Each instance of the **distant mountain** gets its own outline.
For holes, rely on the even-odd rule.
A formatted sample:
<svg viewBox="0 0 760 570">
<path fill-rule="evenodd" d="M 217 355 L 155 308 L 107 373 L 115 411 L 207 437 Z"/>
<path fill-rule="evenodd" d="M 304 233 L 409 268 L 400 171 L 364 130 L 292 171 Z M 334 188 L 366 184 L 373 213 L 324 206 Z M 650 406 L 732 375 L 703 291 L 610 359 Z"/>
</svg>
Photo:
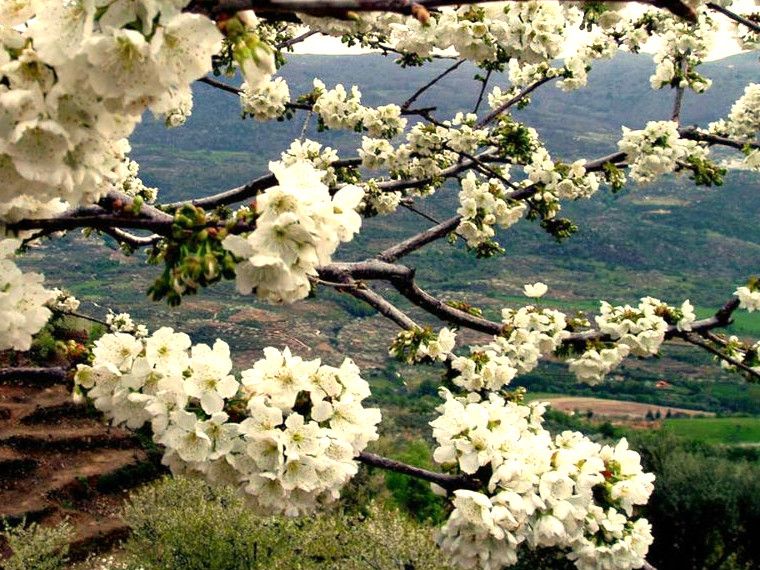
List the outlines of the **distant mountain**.
<svg viewBox="0 0 760 570">
<path fill-rule="evenodd" d="M 669 179 L 645 188 L 631 187 L 616 197 L 602 191 L 595 199 L 567 205 L 566 210 L 582 231 L 560 246 L 533 225 L 521 223 L 502 236 L 508 257 L 483 264 L 474 262 L 470 255 L 445 245 L 437 246 L 449 260 L 445 271 L 428 265 L 428 279 L 448 287 L 469 287 L 482 280 L 485 289 L 493 277 L 520 283 L 539 277 L 565 289 L 564 295 L 629 299 L 654 287 L 664 297 L 690 297 L 695 302 L 717 304 L 750 274 L 757 271 L 756 259 L 760 259 L 760 195 L 757 175 L 739 171 L 728 176 L 724 187 L 713 189 L 696 188 L 686 179 Z M 146 120 L 131 139 L 146 182 L 156 184 L 170 198 L 190 197 L 239 185 L 267 171 L 267 161 L 275 159 L 303 129 L 304 112 L 289 121 L 262 124 L 251 120 L 240 121 L 237 97 L 199 83 L 192 117 L 184 127 L 169 131 L 156 121 Z M 556 158 L 596 157 L 615 151 L 621 127 L 642 128 L 648 120 L 662 120 L 670 117 L 673 100 L 672 90 L 652 91 L 647 78 L 655 71 L 651 56 L 620 53 L 612 60 L 595 63 L 587 88 L 567 94 L 551 85 L 538 90 L 527 109 L 516 111 L 516 117 L 539 130 Z M 309 90 L 316 75 L 328 84 L 360 85 L 364 103 L 403 102 L 420 85 L 453 64 L 450 60 L 439 60 L 421 69 L 402 69 L 383 56 L 372 54 L 357 56 L 293 56 L 282 72 L 290 84 L 292 96 Z M 714 87 L 701 95 L 686 93 L 683 115 L 685 124 L 705 124 L 726 114 L 747 83 L 759 75 L 755 54 L 745 54 L 702 65 L 701 73 L 714 80 Z M 437 107 L 436 117 L 445 118 L 460 110 L 469 111 L 477 98 L 479 84 L 473 80 L 474 67 L 462 66 L 423 95 L 415 105 Z M 408 236 L 421 227 L 419 217 L 368 220 L 363 244 Z M 347 152 L 361 137 L 354 133 L 314 133 L 314 119 L 310 120 L 311 135 Z M 429 213 L 444 215 L 455 199 L 455 191 L 442 192 L 424 206 Z M 343 256 L 359 254 L 358 246 L 348 246 Z M 467 283 L 457 276 L 467 274 Z"/>
<path fill-rule="evenodd" d="M 436 243 L 402 261 L 416 268 L 419 284 L 439 297 L 465 299 L 498 320 L 500 308 L 524 303 L 522 284 L 542 280 L 551 286 L 546 302 L 567 310 L 597 311 L 599 298 L 631 304 L 647 293 L 675 303 L 688 298 L 705 314 L 718 308 L 748 276 L 760 272 L 760 176 L 741 170 L 730 175 L 722 188 L 695 188 L 688 179 L 669 177 L 647 187 L 630 186 L 615 196 L 604 189 L 591 199 L 563 205 L 563 214 L 577 222 L 581 230 L 564 244 L 557 244 L 535 224 L 523 222 L 498 236 L 506 255 L 478 262 L 461 244 Z M 351 297 L 322 287 L 316 297 L 287 307 L 274 307 L 248 296 L 237 296 L 231 283 L 220 283 L 184 301 L 179 309 L 148 301 L 144 293 L 161 270 L 145 266 L 143 253 L 128 258 L 116 251 L 105 255 L 101 246 L 72 232 L 64 239 L 33 249 L 24 262 L 45 273 L 49 284 L 66 287 L 85 302 L 82 310 L 101 315 L 103 298 L 117 311 L 125 310 L 150 327 L 173 326 L 187 332 L 199 343 L 224 337 L 234 351 L 236 366 L 245 367 L 259 358 L 262 346 L 289 346 L 300 354 L 337 365 L 347 354 L 356 359 L 375 387 L 393 394 L 409 394 L 400 383 L 398 364 L 387 361 L 387 347 L 397 327 Z M 184 128 L 170 130 L 148 117 L 131 139 L 144 181 L 159 187 L 165 199 L 190 198 L 237 186 L 267 172 L 267 161 L 277 158 L 302 131 L 305 114 L 281 123 L 242 122 L 236 97 L 198 83 L 194 113 Z M 515 115 L 540 131 L 555 158 L 596 157 L 615 151 L 622 124 L 637 129 L 648 120 L 669 118 L 673 99 L 671 90 L 651 91 L 647 82 L 655 67 L 650 56 L 618 55 L 613 61 L 595 63 L 587 88 L 568 94 L 550 85 L 535 94 L 531 105 Z M 520 381 L 537 390 L 588 393 L 726 411 L 760 409 L 760 396 L 736 378 L 719 371 L 707 356 L 678 345 L 669 345 L 656 363 L 628 359 L 616 373 L 618 381 L 581 389 L 564 366 L 548 363 Z M 403 69 L 375 54 L 360 56 L 295 56 L 283 70 L 294 95 L 310 90 L 314 75 L 328 83 L 360 84 L 365 103 L 403 102 L 422 84 L 450 66 L 452 61 L 437 61 L 421 69 Z M 746 55 L 704 65 L 703 73 L 716 83 L 705 95 L 686 94 L 684 122 L 704 124 L 725 115 L 746 84 L 758 76 L 755 57 Z M 341 259 L 355 259 L 375 253 L 429 226 L 430 222 L 403 210 L 397 215 L 366 220 L 358 238 L 337 251 Z M 462 66 L 418 100 L 417 106 L 436 106 L 439 119 L 472 108 L 479 93 L 472 66 Z M 432 217 L 449 216 L 456 201 L 457 188 L 451 183 L 418 206 Z M 361 135 L 350 133 L 322 133 L 318 138 L 348 154 Z M 760 326 L 749 317 L 733 330 L 742 336 L 760 337 Z M 652 388 L 663 377 L 679 389 L 665 392 Z M 438 372 L 401 370 L 406 379 L 429 374 L 434 381 Z M 311 119 L 308 132 L 314 138 L 315 121 Z M 433 318 L 421 317 L 419 322 L 434 323 Z M 378 286 L 392 299 L 394 292 Z"/>
</svg>

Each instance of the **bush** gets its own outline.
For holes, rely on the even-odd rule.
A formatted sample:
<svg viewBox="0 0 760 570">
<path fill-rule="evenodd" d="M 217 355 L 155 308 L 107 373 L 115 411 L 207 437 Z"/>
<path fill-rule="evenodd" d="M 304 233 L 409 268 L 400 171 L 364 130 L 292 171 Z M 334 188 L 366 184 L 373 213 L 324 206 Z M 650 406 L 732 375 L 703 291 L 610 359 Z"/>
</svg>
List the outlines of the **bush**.
<svg viewBox="0 0 760 570">
<path fill-rule="evenodd" d="M 10 527 L 7 523 L 3 523 L 3 531 L 1 535 L 11 552 L 10 556 L 5 560 L 0 559 L 0 568 L 7 570 L 64 570 L 67 561 L 68 545 L 74 535 L 73 527 L 65 522 L 55 527 L 42 527 L 35 523 L 28 525 L 24 523 L 17 527 Z"/>
<path fill-rule="evenodd" d="M 375 570 L 379 568 L 386 570 L 447 570 L 446 557 L 438 550 L 433 538 L 433 529 L 410 520 L 394 511 L 372 504 L 362 514 L 346 512 L 340 509 L 306 518 L 296 519 L 257 516 L 230 487 L 210 487 L 199 480 L 183 478 L 167 478 L 134 493 L 122 516 L 134 533 L 125 546 L 130 568 L 141 566 L 146 570 L 298 570 Z"/>
</svg>

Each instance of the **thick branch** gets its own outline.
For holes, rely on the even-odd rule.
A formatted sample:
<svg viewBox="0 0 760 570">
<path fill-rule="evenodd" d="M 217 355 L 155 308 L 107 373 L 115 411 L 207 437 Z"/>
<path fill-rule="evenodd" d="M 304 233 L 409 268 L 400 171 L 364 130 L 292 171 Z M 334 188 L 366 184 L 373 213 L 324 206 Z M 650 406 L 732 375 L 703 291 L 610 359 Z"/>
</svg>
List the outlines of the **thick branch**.
<svg viewBox="0 0 760 570">
<path fill-rule="evenodd" d="M 210 5 L 197 1 L 190 4 L 186 10 L 213 15 L 228 14 L 251 9 L 258 12 L 290 14 L 294 12 L 301 12 L 315 16 L 345 18 L 348 12 L 389 12 L 410 15 L 422 8 L 431 9 L 446 6 L 456 6 L 462 4 L 461 0 L 298 0 L 222 0 Z M 696 15 L 693 9 L 680 0 L 621 0 L 625 2 L 633 2 L 652 5 L 662 8 L 691 21 L 696 21 Z M 480 3 L 494 2 L 498 0 L 481 0 Z M 557 0 L 563 2 L 576 0 Z M 511 0 L 515 1 L 528 1 L 526 0 Z"/>
<path fill-rule="evenodd" d="M 708 2 L 706 5 L 713 10 L 721 13 L 733 20 L 743 25 L 756 32 L 760 32 L 760 25 L 747 19 L 736 13 L 720 5 L 713 2 Z"/>
<path fill-rule="evenodd" d="M 407 315 L 383 297 L 374 291 L 365 287 L 357 287 L 348 289 L 348 293 L 358 299 L 363 301 L 375 309 L 384 316 L 395 323 L 400 327 L 407 330 L 413 330 L 419 326 Z"/>
<path fill-rule="evenodd" d="M 432 472 L 371 453 L 363 452 L 358 457 L 359 461 L 367 465 L 404 474 L 434 483 L 451 492 L 459 489 L 478 490 L 481 486 L 479 482 L 464 476 L 456 476 Z"/>
<path fill-rule="evenodd" d="M 114 228 L 126 228 L 148 230 L 160 235 L 167 235 L 171 233 L 172 220 L 165 221 L 146 218 L 129 217 L 111 214 L 75 216 L 63 216 L 56 218 L 34 219 L 25 219 L 7 226 L 11 232 L 35 229 L 43 229 L 47 231 L 61 231 L 82 228 L 90 228 L 104 231 Z"/>
<path fill-rule="evenodd" d="M 461 216 L 455 216 L 406 240 L 387 249 L 377 255 L 376 259 L 387 262 L 392 263 L 396 261 L 400 258 L 421 248 L 447 235 L 456 228 L 461 220 Z"/>
<path fill-rule="evenodd" d="M 760 143 L 748 141 L 742 141 L 703 132 L 694 126 L 679 129 L 679 136 L 685 139 L 708 143 L 708 145 L 719 145 L 731 147 L 740 150 L 747 146 L 754 149 L 760 148 Z"/>
<path fill-rule="evenodd" d="M 671 116 L 671 120 L 679 124 L 680 124 L 680 120 L 682 104 L 685 92 L 685 88 L 680 81 L 676 89 L 673 110 Z M 685 57 L 683 57 L 679 63 L 680 70 L 683 76 L 685 76 L 687 72 L 687 62 Z"/>
<path fill-rule="evenodd" d="M 18 367 L 16 368 L 6 368 L 0 369 L 0 383 L 13 381 L 18 382 L 29 381 L 33 383 L 56 383 L 65 380 L 68 372 L 62 368 L 44 368 Z"/>
</svg>

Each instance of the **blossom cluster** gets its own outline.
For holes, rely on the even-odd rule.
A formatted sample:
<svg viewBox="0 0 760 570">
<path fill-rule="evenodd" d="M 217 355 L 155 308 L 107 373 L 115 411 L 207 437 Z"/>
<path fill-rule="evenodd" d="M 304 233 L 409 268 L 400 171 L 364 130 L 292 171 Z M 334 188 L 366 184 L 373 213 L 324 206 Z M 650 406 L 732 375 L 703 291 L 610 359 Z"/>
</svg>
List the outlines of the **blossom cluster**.
<svg viewBox="0 0 760 570">
<path fill-rule="evenodd" d="M 114 172 L 115 175 L 113 185 L 115 189 L 125 193 L 132 197 L 140 197 L 144 202 L 151 203 L 156 200 L 158 193 L 158 189 L 154 187 L 147 187 L 139 177 L 139 164 L 125 155 L 131 151 L 131 147 L 126 139 L 122 139 L 119 144 L 122 148 L 121 162 Z"/>
<path fill-rule="evenodd" d="M 718 124 L 711 125 L 712 130 L 742 139 L 754 138 L 760 129 L 760 84 L 755 83 L 751 83 L 746 86 L 743 94 L 733 105 L 728 116 L 728 120 Z"/>
<path fill-rule="evenodd" d="M 69 292 L 58 288 L 53 288 L 51 292 L 53 296 L 51 300 L 47 304 L 48 307 L 53 310 L 62 313 L 72 313 L 76 312 L 80 305 L 80 301 Z"/>
<path fill-rule="evenodd" d="M 279 163 L 284 167 L 289 167 L 299 162 L 307 162 L 323 175 L 322 182 L 329 187 L 336 185 L 337 181 L 336 169 L 332 164 L 339 159 L 338 153 L 330 147 L 323 147 L 319 142 L 307 139 L 293 141 L 288 149 L 282 153 Z"/>
<path fill-rule="evenodd" d="M 236 266 L 236 285 L 239 292 L 247 295 L 253 291 L 260 297 L 276 303 L 292 302 L 306 297 L 310 290 L 310 278 L 316 277 L 316 266 L 328 263 L 339 243 L 351 240 L 361 227 L 361 217 L 356 211 L 364 196 L 364 192 L 356 186 L 344 186 L 331 197 L 327 186 L 322 182 L 323 174 L 306 162 L 297 162 L 287 167 L 280 163 L 269 163 L 280 185 L 269 188 L 256 199 L 256 229 L 247 236 L 231 235 L 225 238 L 223 246 L 241 260 Z"/>
<path fill-rule="evenodd" d="M 687 87 L 700 94 L 711 86 L 711 80 L 697 73 L 694 68 L 705 59 L 714 46 L 719 24 L 701 10 L 695 23 L 660 17 L 656 19 L 658 36 L 661 40 L 659 49 L 653 58 L 657 65 L 655 72 L 649 79 L 652 89 L 659 89 L 666 86 Z"/>
<path fill-rule="evenodd" d="M 283 115 L 286 109 L 286 104 L 290 102 L 290 90 L 284 78 L 279 77 L 273 80 L 268 81 L 253 89 L 246 83 L 242 84 L 240 95 L 241 110 L 244 116 L 250 116 L 258 120 L 263 121 L 274 119 Z"/>
<path fill-rule="evenodd" d="M 658 299 L 647 297 L 641 299 L 637 307 L 626 306 L 613 306 L 602 300 L 600 314 L 595 319 L 599 331 L 612 339 L 614 343 L 592 343 L 579 357 L 568 360 L 569 368 L 580 381 L 591 384 L 599 383 L 630 354 L 640 357 L 654 356 L 658 353 L 668 327 L 673 324 L 679 331 L 689 331 L 696 318 L 692 305 L 688 300 L 683 302 L 680 308 L 671 307 Z"/>
<path fill-rule="evenodd" d="M 623 127 L 623 138 L 618 144 L 619 149 L 627 154 L 627 159 L 630 165 L 630 177 L 641 184 L 648 184 L 660 176 L 675 171 L 679 164 L 690 157 L 705 158 L 708 150 L 695 141 L 680 139 L 678 131 L 678 124 L 673 121 L 650 121 L 644 130 L 633 130 Z"/>
<path fill-rule="evenodd" d="M 651 527 L 646 520 L 637 516 L 635 507 L 646 503 L 653 489 L 654 475 L 642 472 L 639 455 L 629 449 L 625 438 L 615 447 L 598 445 L 579 433 L 567 431 L 553 438 L 542 426 L 543 405 L 518 405 L 492 393 L 486 400 L 473 395 L 461 398 L 444 391 L 446 400 L 439 410 L 440 416 L 431 423 L 438 446 L 434 452 L 434 459 L 445 466 L 454 467 L 483 481 L 481 490 L 457 490 L 453 501 L 454 509 L 440 533 L 440 543 L 459 567 L 497 570 L 515 563 L 520 546 L 564 548 L 580 570 L 622 570 L 640 567 L 652 540 Z"/>
<path fill-rule="evenodd" d="M 165 447 L 164 462 L 176 473 L 196 474 L 218 484 L 234 484 L 250 496 L 251 503 L 263 512 L 283 512 L 295 516 L 338 498 L 340 488 L 358 471 L 354 459 L 377 435 L 375 426 L 380 420 L 380 411 L 362 405 L 370 390 L 352 361 L 346 359 L 339 368 L 323 365 L 317 360 L 307 361 L 270 347 L 253 367 L 242 372 L 240 381 L 231 374 L 232 365 L 228 345 L 219 339 L 213 345 L 193 344 L 188 336 L 165 327 L 142 339 L 122 332 L 106 334 L 94 344 L 92 365 L 79 365 L 75 377 L 75 393 L 87 396 L 114 424 L 136 429 L 150 422 L 154 440 Z"/>
<path fill-rule="evenodd" d="M 190 83 L 211 68 L 211 58 L 221 37 L 212 21 L 203 16 L 181 12 L 186 2 L 158 1 L 145 4 L 108 1 L 98 3 L 45 1 L 16 3 L 16 10 L 2 10 L 0 45 L 0 101 L 5 119 L 0 128 L 0 221 L 11 222 L 24 217 L 61 213 L 65 201 L 75 205 L 93 202 L 106 191 L 109 183 L 116 183 L 123 154 L 118 142 L 130 134 L 146 108 L 166 110 L 168 98 L 174 100 L 178 93 L 188 92 Z"/>
<path fill-rule="evenodd" d="M 364 167 L 370 170 L 389 169 L 392 178 L 404 180 L 415 179 L 423 180 L 437 177 L 447 168 L 457 163 L 461 158 L 474 155 L 480 147 L 487 143 L 488 129 L 478 127 L 476 123 L 477 116 L 470 114 L 458 113 L 452 120 L 434 124 L 418 122 L 405 134 L 406 142 L 394 147 L 389 141 L 376 138 L 364 137 L 359 153 Z M 434 191 L 432 184 L 420 188 L 413 188 L 407 191 L 412 194 L 429 195 Z"/>
<path fill-rule="evenodd" d="M 439 360 L 444 362 L 455 348 L 456 340 L 456 332 L 444 327 L 436 334 L 430 328 L 422 329 L 418 328 L 404 331 L 398 334 L 392 343 L 389 352 L 390 356 L 407 363 Z"/>
<path fill-rule="evenodd" d="M 29 350 L 33 337 L 48 321 L 52 313 L 46 305 L 54 301 L 59 295 L 54 291 L 45 289 L 42 285 L 43 275 L 36 273 L 22 272 L 10 257 L 21 244 L 17 239 L 0 239 L 0 351 L 12 348 L 16 350 Z"/>
<path fill-rule="evenodd" d="M 528 176 L 530 183 L 542 185 L 541 199 L 546 201 L 571 200 L 590 197 L 598 190 L 600 182 L 596 174 L 592 172 L 587 172 L 585 167 L 586 159 L 580 159 L 568 165 L 554 162 L 546 149 L 542 147 L 535 152 L 532 158 L 532 162 L 525 167 L 525 172 Z"/>
<path fill-rule="evenodd" d="M 567 334 L 567 321 L 564 313 L 548 308 L 541 309 L 532 305 L 528 305 L 517 310 L 507 309 L 502 310 L 502 321 L 504 325 L 504 333 L 493 337 L 493 341 L 486 345 L 470 347 L 471 353 L 468 357 L 457 356 L 452 359 L 452 368 L 460 373 L 452 379 L 453 384 L 469 392 L 498 391 L 506 386 L 519 374 L 525 374 L 534 369 L 542 356 L 550 354 L 558 348 Z"/>
<path fill-rule="evenodd" d="M 339 84 L 334 88 L 328 90 L 323 82 L 315 78 L 312 96 L 314 97 L 313 111 L 318 114 L 321 124 L 325 127 L 332 129 L 367 130 L 372 137 L 381 137 L 389 139 L 403 132 L 407 121 L 401 117 L 401 109 L 398 105 L 392 104 L 376 107 L 366 107 L 361 104 L 361 93 L 357 87 L 353 86 L 349 94 L 343 85 Z"/>
<path fill-rule="evenodd" d="M 578 9 L 547 2 L 527 2 L 523 3 L 499 3 L 448 8 L 444 7 L 429 16 L 424 23 L 411 18 L 382 14 L 362 15 L 358 22 L 345 22 L 300 16 L 310 27 L 332 35 L 341 36 L 350 33 L 364 35 L 373 34 L 375 43 L 386 40 L 402 53 L 413 54 L 421 58 L 429 57 L 433 50 L 453 49 L 462 58 L 477 62 L 494 62 L 514 58 L 529 62 L 555 59 L 560 53 L 569 29 L 577 22 L 581 14 Z"/>
<path fill-rule="evenodd" d="M 752 312 L 756 310 L 760 310 L 760 291 L 756 288 L 750 288 L 746 286 L 741 286 L 733 293 L 739 298 L 739 307 L 745 309 L 749 312 Z"/>
<path fill-rule="evenodd" d="M 526 204 L 512 201 L 507 198 L 508 193 L 500 180 L 493 178 L 489 180 L 483 180 L 477 177 L 473 172 L 469 172 L 461 181 L 461 190 L 459 194 L 460 206 L 457 211 L 461 219 L 456 231 L 465 239 L 469 247 L 475 248 L 482 242 L 491 240 L 495 234 L 494 225 L 505 229 L 511 226 L 521 219 L 526 209 Z M 502 177 L 506 174 L 506 169 L 501 168 Z"/>
<path fill-rule="evenodd" d="M 137 338 L 148 337 L 148 332 L 147 327 L 141 323 L 135 323 L 129 313 L 116 313 L 109 309 L 105 322 L 111 332 L 129 333 Z"/>
</svg>

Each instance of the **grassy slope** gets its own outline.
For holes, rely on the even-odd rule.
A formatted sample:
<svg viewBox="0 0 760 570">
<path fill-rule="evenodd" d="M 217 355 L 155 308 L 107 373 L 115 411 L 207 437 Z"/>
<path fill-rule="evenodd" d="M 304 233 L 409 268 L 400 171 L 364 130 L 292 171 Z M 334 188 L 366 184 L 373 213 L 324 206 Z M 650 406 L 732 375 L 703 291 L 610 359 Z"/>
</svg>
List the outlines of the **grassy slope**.
<svg viewBox="0 0 760 570">
<path fill-rule="evenodd" d="M 704 315 L 714 310 L 755 270 L 760 251 L 760 199 L 756 176 L 737 172 L 719 189 L 696 189 L 687 180 L 667 180 L 647 188 L 632 187 L 615 196 L 602 191 L 592 200 L 567 205 L 566 212 L 582 228 L 576 236 L 560 246 L 533 224 L 521 223 L 499 237 L 507 252 L 502 258 L 478 262 L 459 245 L 435 244 L 421 255 L 410 256 L 405 262 L 418 268 L 419 281 L 425 288 L 444 297 L 466 298 L 496 319 L 502 306 L 523 303 L 522 284 L 542 279 L 551 286 L 552 302 L 563 308 L 593 311 L 599 299 L 635 303 L 642 294 L 652 294 L 674 303 L 689 297 Z M 81 296 L 96 301 L 107 295 L 118 310 L 129 310 L 148 321 L 190 329 L 197 340 L 210 341 L 219 335 L 250 355 L 262 346 L 303 343 L 334 360 L 344 355 L 363 356 L 376 351 L 367 361 L 390 372 L 381 355 L 395 328 L 375 322 L 372 342 L 356 335 L 357 308 L 339 294 L 319 292 L 326 303 L 311 302 L 279 310 L 236 295 L 227 283 L 186 302 L 179 312 L 145 302 L 142 293 L 157 271 L 143 268 L 139 255 L 127 260 L 116 252 L 104 258 L 75 238 L 62 247 L 48 246 L 59 260 L 54 271 L 39 264 L 52 281 L 65 284 Z M 239 185 L 267 171 L 266 164 L 301 132 L 303 115 L 292 121 L 264 125 L 251 121 L 240 121 L 237 98 L 199 84 L 194 113 L 185 128 L 169 131 L 148 117 L 132 139 L 135 158 L 140 162 L 145 183 L 158 185 L 166 198 L 193 197 Z M 621 126 L 640 127 L 646 118 L 667 118 L 672 94 L 648 90 L 646 78 L 654 69 L 650 58 L 622 54 L 613 61 L 596 64 L 587 89 L 567 95 L 551 86 L 534 96 L 532 106 L 516 114 L 547 137 L 550 149 L 560 158 L 571 159 L 583 151 L 595 157 L 613 151 Z M 662 403 L 709 407 L 735 401 L 760 408 L 760 396 L 709 364 L 710 359 L 679 348 L 667 351 L 660 363 L 628 361 L 619 374 L 621 381 L 598 388 L 578 387 L 562 365 L 547 365 L 524 381 L 542 390 L 547 380 L 565 392 L 594 395 L 603 390 L 614 396 L 665 398 L 651 391 L 651 384 L 663 377 L 676 382 L 679 388 Z M 282 70 L 289 79 L 293 96 L 310 89 L 312 76 L 321 75 L 328 84 L 358 82 L 365 102 L 403 101 L 424 78 L 435 76 L 447 62 L 438 62 L 421 70 L 404 70 L 375 55 L 350 58 L 299 56 Z M 685 121 L 703 123 L 723 115 L 748 78 L 756 74 L 756 62 L 740 56 L 729 61 L 705 65 L 703 72 L 728 89 L 710 91 L 699 99 L 689 94 L 685 106 Z M 425 227 L 427 223 L 409 215 L 368 220 L 362 236 L 339 253 L 344 260 L 366 256 Z M 462 67 L 425 95 L 417 104 L 440 106 L 439 118 L 472 105 L 477 95 L 472 68 Z M 456 200 L 456 189 L 448 187 L 422 206 L 430 214 L 442 217 Z M 739 315 L 734 331 L 744 335 L 760 334 L 760 321 L 753 315 Z M 353 133 L 329 133 L 328 144 L 344 149 L 361 137 Z M 360 348 L 354 344 L 357 338 L 365 340 Z"/>
</svg>

